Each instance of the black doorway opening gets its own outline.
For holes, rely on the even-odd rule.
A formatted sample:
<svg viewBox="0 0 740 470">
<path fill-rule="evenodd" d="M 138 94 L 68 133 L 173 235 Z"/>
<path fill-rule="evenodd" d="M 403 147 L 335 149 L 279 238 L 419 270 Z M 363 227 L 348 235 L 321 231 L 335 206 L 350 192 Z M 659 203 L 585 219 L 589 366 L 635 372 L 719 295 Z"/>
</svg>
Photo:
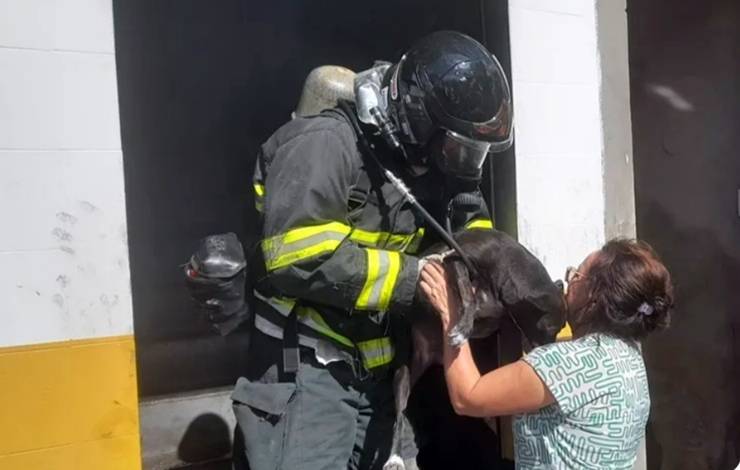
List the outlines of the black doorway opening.
<svg viewBox="0 0 740 470">
<path fill-rule="evenodd" d="M 186 392 L 234 384 L 246 359 L 246 335 L 238 334 L 224 338 L 214 335 L 192 306 L 183 287 L 180 265 L 185 262 L 198 239 L 210 233 L 235 231 L 246 244 L 254 240 L 254 212 L 250 183 L 257 147 L 278 127 L 290 118 L 307 72 L 321 64 L 338 64 L 360 71 L 377 59 L 395 61 L 416 38 L 434 30 L 451 29 L 462 31 L 484 42 L 509 72 L 508 1 L 387 0 L 364 2 L 274 0 L 270 2 L 173 0 L 114 0 L 115 38 L 125 178 L 139 386 L 141 398 Z M 483 187 L 496 213 L 498 227 L 516 234 L 513 150 L 493 160 Z"/>
</svg>

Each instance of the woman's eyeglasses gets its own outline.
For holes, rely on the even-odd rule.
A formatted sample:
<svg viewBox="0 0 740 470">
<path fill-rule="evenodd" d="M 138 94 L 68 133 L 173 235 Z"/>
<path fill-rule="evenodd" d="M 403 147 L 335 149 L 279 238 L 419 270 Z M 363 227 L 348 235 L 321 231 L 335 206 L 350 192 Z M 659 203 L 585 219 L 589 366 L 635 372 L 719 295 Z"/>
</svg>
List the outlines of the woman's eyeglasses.
<svg viewBox="0 0 740 470">
<path fill-rule="evenodd" d="M 577 268 L 575 268 L 571 266 L 566 269 L 565 276 L 565 280 L 566 284 L 570 284 L 576 280 L 584 278 L 585 276 L 578 271 Z"/>
</svg>

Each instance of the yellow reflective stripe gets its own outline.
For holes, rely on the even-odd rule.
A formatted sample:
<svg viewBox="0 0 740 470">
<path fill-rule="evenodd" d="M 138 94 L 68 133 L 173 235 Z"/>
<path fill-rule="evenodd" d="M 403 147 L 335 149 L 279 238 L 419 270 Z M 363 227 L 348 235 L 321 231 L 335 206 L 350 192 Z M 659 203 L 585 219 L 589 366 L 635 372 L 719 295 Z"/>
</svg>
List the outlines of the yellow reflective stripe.
<svg viewBox="0 0 740 470">
<path fill-rule="evenodd" d="M 351 240 L 363 245 L 374 248 L 384 248 L 392 250 L 405 251 L 412 252 L 418 249 L 424 234 L 424 228 L 419 228 L 414 234 L 394 234 L 386 232 L 371 232 L 362 229 L 354 228 L 349 236 Z"/>
<path fill-rule="evenodd" d="M 403 235 L 389 234 L 388 240 L 385 248 L 403 250 L 409 244 L 413 241 L 415 234 Z"/>
<path fill-rule="evenodd" d="M 465 229 L 493 229 L 493 221 L 490 219 L 476 219 L 465 225 Z"/>
<path fill-rule="evenodd" d="M 365 283 L 357 299 L 355 306 L 356 308 L 366 310 L 376 310 L 383 311 L 387 310 L 390 302 L 401 267 L 400 256 L 399 252 L 391 251 L 370 249 L 366 249 L 367 257 L 367 275 Z"/>
<path fill-rule="evenodd" d="M 349 236 L 351 240 L 363 245 L 375 248 L 384 248 L 402 251 L 414 243 L 419 236 L 419 231 L 412 234 L 394 234 L 387 232 L 375 232 L 367 231 L 362 229 L 354 228 Z M 423 229 L 420 230 L 423 235 Z"/>
<path fill-rule="evenodd" d="M 394 349 L 389 336 L 376 339 L 356 343 L 363 357 L 363 362 L 366 368 L 370 369 L 389 364 L 394 359 Z"/>
<path fill-rule="evenodd" d="M 310 258 L 333 251 L 339 246 L 351 229 L 348 225 L 337 222 L 331 222 L 326 224 L 297 228 L 262 241 L 262 247 L 265 258 L 267 270 L 271 271 Z"/>
<path fill-rule="evenodd" d="M 350 339 L 333 330 L 316 309 L 298 304 L 295 310 L 300 323 L 348 348 L 357 349 L 361 352 L 365 366 L 369 369 L 387 364 L 393 360 L 395 352 L 390 338 L 386 337 L 360 342 L 356 344 Z M 296 300 L 282 297 L 264 297 L 255 289 L 254 293 L 256 297 L 270 305 L 281 314 L 287 317 L 295 305 Z M 282 328 L 272 323 L 267 319 L 258 314 L 255 318 L 255 327 L 266 334 L 282 339 L 283 335 Z M 315 339 L 301 336 L 301 344 L 316 348 Z"/>
<path fill-rule="evenodd" d="M 334 340 L 347 347 L 354 348 L 355 344 L 349 339 L 336 332 L 328 325 L 319 312 L 312 308 L 299 306 L 297 309 L 297 314 L 300 322 L 318 332 Z"/>
<path fill-rule="evenodd" d="M 254 183 L 253 185 L 255 196 L 254 198 L 256 210 L 261 213 L 264 209 L 264 199 L 265 189 L 263 184 L 258 183 Z"/>
<path fill-rule="evenodd" d="M 334 331 L 326 322 L 318 311 L 310 307 L 300 305 L 296 307 L 296 313 L 300 322 L 316 331 L 325 335 L 348 347 L 353 348 L 355 347 L 354 343 L 349 339 Z M 265 297 L 255 290 L 254 295 L 261 300 L 267 303 L 280 313 L 287 317 L 291 312 L 296 303 L 296 300 L 282 297 Z"/>
<path fill-rule="evenodd" d="M 334 232 L 339 233 L 345 236 L 352 230 L 349 226 L 339 222 L 330 222 L 328 223 L 319 225 L 299 227 L 288 231 L 283 234 L 277 235 L 263 241 L 263 245 L 266 243 L 271 246 L 275 244 L 287 244 L 296 242 L 313 236 L 330 232 Z"/>
<path fill-rule="evenodd" d="M 380 247 L 388 238 L 390 234 L 386 232 L 371 232 L 356 228 L 350 233 L 350 239 L 358 243 L 374 247 Z"/>
<path fill-rule="evenodd" d="M 301 249 L 280 255 L 266 262 L 267 271 L 272 271 L 307 259 L 316 257 L 327 252 L 333 252 L 341 244 L 341 240 L 333 240 L 329 239 Z"/>
<path fill-rule="evenodd" d="M 418 250 L 422 240 L 425 232 L 424 228 L 419 228 L 411 241 L 407 247 L 403 250 L 412 254 Z"/>
</svg>

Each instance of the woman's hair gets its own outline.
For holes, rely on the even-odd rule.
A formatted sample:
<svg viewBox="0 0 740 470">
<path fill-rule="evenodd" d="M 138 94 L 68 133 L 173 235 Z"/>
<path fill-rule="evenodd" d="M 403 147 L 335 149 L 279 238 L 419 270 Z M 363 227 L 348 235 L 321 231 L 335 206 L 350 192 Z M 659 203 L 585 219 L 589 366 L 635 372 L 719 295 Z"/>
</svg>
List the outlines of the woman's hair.
<svg viewBox="0 0 740 470">
<path fill-rule="evenodd" d="M 673 288 L 669 272 L 653 249 L 645 242 L 635 240 L 617 239 L 608 242 L 597 252 L 589 266 L 584 280 L 590 301 L 582 317 L 584 333 L 604 333 L 632 340 L 642 339 L 651 332 L 665 328 L 669 325 L 671 312 L 673 307 Z"/>
</svg>

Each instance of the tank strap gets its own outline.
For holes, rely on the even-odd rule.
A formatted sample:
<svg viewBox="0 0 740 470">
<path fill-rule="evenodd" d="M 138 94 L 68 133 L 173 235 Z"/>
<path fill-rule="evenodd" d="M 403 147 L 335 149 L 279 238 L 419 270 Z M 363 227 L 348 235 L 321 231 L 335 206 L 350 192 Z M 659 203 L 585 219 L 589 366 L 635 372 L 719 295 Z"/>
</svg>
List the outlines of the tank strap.
<svg viewBox="0 0 740 470">
<path fill-rule="evenodd" d="M 283 369 L 282 373 L 285 382 L 291 382 L 295 381 L 295 375 L 299 368 L 300 358 L 298 328 L 297 307 L 294 305 L 286 321 L 283 332 L 283 349 L 282 353 L 283 363 Z"/>
</svg>

